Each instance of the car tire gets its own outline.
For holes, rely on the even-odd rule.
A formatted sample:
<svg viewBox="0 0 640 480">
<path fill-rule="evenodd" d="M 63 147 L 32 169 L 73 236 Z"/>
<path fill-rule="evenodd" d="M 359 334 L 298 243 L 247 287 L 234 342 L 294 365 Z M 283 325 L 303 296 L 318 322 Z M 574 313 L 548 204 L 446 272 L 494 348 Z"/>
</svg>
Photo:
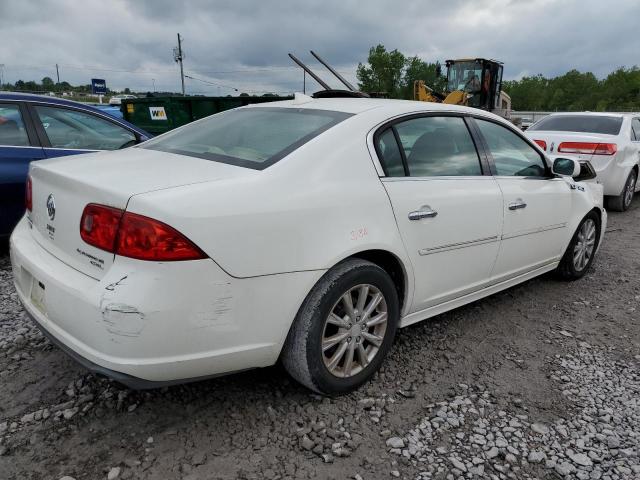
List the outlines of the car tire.
<svg viewBox="0 0 640 480">
<path fill-rule="evenodd" d="M 567 248 L 556 271 L 558 275 L 561 279 L 570 281 L 579 279 L 588 271 L 594 259 L 599 244 L 601 224 L 600 218 L 595 211 L 591 211 L 582 219 Z"/>
<path fill-rule="evenodd" d="M 329 395 L 337 395 L 350 392 L 369 380 L 380 367 L 393 342 L 399 321 L 400 309 L 397 289 L 388 273 L 376 264 L 357 258 L 353 258 L 342 262 L 331 269 L 322 277 L 307 296 L 298 313 L 286 340 L 281 357 L 282 363 L 290 375 L 301 384 L 318 393 Z M 352 302 L 350 315 L 347 302 Z M 375 305 L 368 316 L 367 309 Z"/>
<path fill-rule="evenodd" d="M 620 195 L 613 197 L 607 197 L 607 208 L 614 211 L 623 212 L 627 210 L 630 206 L 634 195 L 637 179 L 637 173 L 635 169 L 632 169 L 626 181 L 623 189 Z"/>
</svg>

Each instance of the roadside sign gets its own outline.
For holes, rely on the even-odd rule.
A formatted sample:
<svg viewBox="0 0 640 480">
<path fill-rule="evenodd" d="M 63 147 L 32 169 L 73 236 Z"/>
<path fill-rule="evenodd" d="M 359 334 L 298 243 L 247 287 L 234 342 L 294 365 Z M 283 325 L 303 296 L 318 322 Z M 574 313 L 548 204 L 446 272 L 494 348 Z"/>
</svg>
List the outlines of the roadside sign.
<svg viewBox="0 0 640 480">
<path fill-rule="evenodd" d="M 104 95 L 107 93 L 106 82 L 104 79 L 91 79 L 91 89 L 93 94 Z"/>
<path fill-rule="evenodd" d="M 167 120 L 166 112 L 165 111 L 164 107 L 149 107 L 150 115 L 151 119 L 154 120 Z"/>
</svg>

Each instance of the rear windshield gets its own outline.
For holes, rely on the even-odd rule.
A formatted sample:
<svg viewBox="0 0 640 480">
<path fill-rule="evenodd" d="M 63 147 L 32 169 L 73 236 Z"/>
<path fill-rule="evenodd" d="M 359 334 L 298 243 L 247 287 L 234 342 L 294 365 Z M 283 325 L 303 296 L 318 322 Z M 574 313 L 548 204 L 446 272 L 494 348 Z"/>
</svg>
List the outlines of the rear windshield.
<svg viewBox="0 0 640 480">
<path fill-rule="evenodd" d="M 532 126 L 528 130 L 553 131 L 560 131 L 604 134 L 615 135 L 619 134 L 623 120 L 622 117 L 613 116 L 591 115 L 571 115 L 555 116 L 545 117 Z"/>
<path fill-rule="evenodd" d="M 191 156 L 234 165 L 256 169 L 263 169 L 273 164 L 318 135 L 352 115 L 347 113 L 321 110 L 284 108 L 261 107 L 259 108 L 243 108 L 222 112 L 196 123 L 184 127 L 147 142 L 139 147 Z"/>
</svg>

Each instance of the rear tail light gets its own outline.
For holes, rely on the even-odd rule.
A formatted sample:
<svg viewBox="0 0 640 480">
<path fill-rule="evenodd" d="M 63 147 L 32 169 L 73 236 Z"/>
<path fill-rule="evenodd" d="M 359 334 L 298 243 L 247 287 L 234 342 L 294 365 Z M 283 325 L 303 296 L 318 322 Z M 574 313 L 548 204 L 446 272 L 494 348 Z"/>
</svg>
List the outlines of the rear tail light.
<svg viewBox="0 0 640 480">
<path fill-rule="evenodd" d="M 546 141 L 542 140 L 537 140 L 537 139 L 533 141 L 540 146 L 545 152 L 547 147 Z"/>
<path fill-rule="evenodd" d="M 32 211 L 33 202 L 32 201 L 32 180 L 30 176 L 30 174 L 27 178 L 26 182 L 25 191 L 25 206 L 27 211 Z"/>
<path fill-rule="evenodd" d="M 90 204 L 85 207 L 81 218 L 80 229 L 81 238 L 87 243 L 97 248 L 111 252 L 114 252 L 116 237 L 121 218 L 124 212 L 122 210 L 97 204 Z"/>
<path fill-rule="evenodd" d="M 562 153 L 586 154 L 593 155 L 614 155 L 617 151 L 617 145 L 610 143 L 582 142 L 563 142 L 558 147 L 557 152 Z"/>
<path fill-rule="evenodd" d="M 151 218 L 106 206 L 94 204 L 90 204 L 85 207 L 81 220 L 80 231 L 82 239 L 87 243 L 101 249 L 118 255 L 142 260 L 161 261 L 170 261 L 191 260 L 207 258 L 206 254 L 182 234 L 170 226 Z"/>
</svg>

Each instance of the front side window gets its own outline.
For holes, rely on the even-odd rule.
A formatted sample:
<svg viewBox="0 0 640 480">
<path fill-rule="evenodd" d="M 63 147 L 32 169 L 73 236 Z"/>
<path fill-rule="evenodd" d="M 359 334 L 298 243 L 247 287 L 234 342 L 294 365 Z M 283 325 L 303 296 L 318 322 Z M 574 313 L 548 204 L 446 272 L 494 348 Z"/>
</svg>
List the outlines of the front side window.
<svg viewBox="0 0 640 480">
<path fill-rule="evenodd" d="M 186 126 L 147 142 L 140 147 L 202 158 L 208 160 L 256 169 L 263 169 L 283 158 L 313 138 L 352 115 L 347 113 L 323 110 L 268 107 L 258 108 L 241 108 L 223 112 Z"/>
<path fill-rule="evenodd" d="M 482 175 L 479 157 L 469 132 L 463 119 L 459 117 L 448 116 L 434 117 L 415 118 L 398 123 L 394 126 L 398 134 L 405 155 L 410 176 L 415 177 L 444 176 L 469 176 Z"/>
<path fill-rule="evenodd" d="M 10 104 L 0 104 L 0 146 L 29 146 L 30 144 L 19 107 L 18 105 Z"/>
<path fill-rule="evenodd" d="M 494 162 L 497 176 L 512 176 L 545 177 L 547 172 L 545 166 L 544 160 L 538 152 L 522 138 L 512 131 L 505 127 L 495 123 L 478 119 L 475 120 L 487 144 Z"/>
<path fill-rule="evenodd" d="M 35 109 L 40 122 L 52 148 L 91 150 L 115 150 L 136 144 L 136 137 L 132 132 L 112 122 L 92 114 L 64 108 L 36 106 Z"/>
</svg>

